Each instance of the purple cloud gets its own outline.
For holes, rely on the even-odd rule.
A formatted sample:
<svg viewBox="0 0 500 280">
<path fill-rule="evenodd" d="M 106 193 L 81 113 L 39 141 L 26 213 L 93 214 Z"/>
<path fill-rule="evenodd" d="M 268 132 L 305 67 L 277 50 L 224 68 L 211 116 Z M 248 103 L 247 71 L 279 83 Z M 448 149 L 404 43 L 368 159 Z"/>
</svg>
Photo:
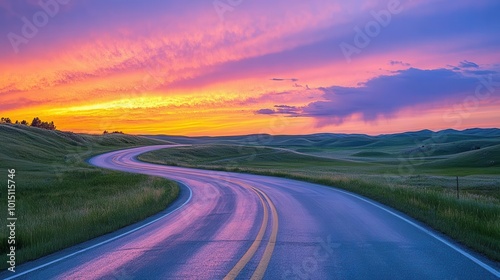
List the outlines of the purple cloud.
<svg viewBox="0 0 500 280">
<path fill-rule="evenodd" d="M 346 118 L 359 113 L 365 121 L 372 121 L 382 116 L 390 116 L 405 108 L 422 105 L 429 105 L 447 100 L 453 101 L 469 94 L 474 94 L 476 88 L 481 82 L 475 77 L 464 76 L 462 73 L 446 69 L 424 70 L 411 68 L 406 70 L 397 71 L 397 75 L 389 76 L 380 76 L 372 79 L 362 84 L 358 87 L 348 87 L 334 86 L 327 88 L 322 88 L 325 100 L 311 103 L 303 109 L 301 115 L 328 119 L 336 123 L 342 123 Z"/>
<path fill-rule="evenodd" d="M 472 62 L 465 60 L 461 62 L 460 63 L 460 67 L 463 68 L 479 68 L 479 65 L 473 62 Z"/>
<path fill-rule="evenodd" d="M 295 106 L 283 105 L 275 105 L 274 108 L 276 109 L 261 109 L 256 111 L 255 113 L 258 114 L 270 115 L 277 114 L 293 116 L 291 115 L 297 115 L 303 110 L 300 108 Z"/>
<path fill-rule="evenodd" d="M 318 120 L 318 124 L 322 125 L 343 123 L 345 119 L 354 115 L 360 115 L 364 121 L 373 121 L 381 117 L 390 117 L 403 109 L 418 106 L 432 106 L 447 101 L 454 103 L 470 95 L 474 95 L 477 87 L 481 84 L 481 80 L 476 76 L 467 76 L 460 72 L 447 69 L 441 69 L 425 70 L 413 68 L 404 70 L 396 71 L 394 76 L 384 75 L 373 78 L 355 87 L 332 86 L 318 89 L 323 91 L 323 100 L 310 103 L 306 106 L 300 107 L 281 105 L 277 105 L 272 109 L 263 109 L 256 112 L 260 114 L 282 114 L 292 116 L 312 117 Z M 484 70 L 488 74 L 496 72 Z"/>
<path fill-rule="evenodd" d="M 258 109 L 255 113 L 257 114 L 270 115 L 277 113 L 272 109 L 261 109 L 259 111 Z"/>
<path fill-rule="evenodd" d="M 410 64 L 408 63 L 404 63 L 406 62 L 400 61 L 390 60 L 389 63 L 391 66 L 398 65 L 406 66 L 410 66 Z"/>
<path fill-rule="evenodd" d="M 270 80 L 275 81 L 290 81 L 295 82 L 299 80 L 296 78 L 273 78 Z"/>
</svg>

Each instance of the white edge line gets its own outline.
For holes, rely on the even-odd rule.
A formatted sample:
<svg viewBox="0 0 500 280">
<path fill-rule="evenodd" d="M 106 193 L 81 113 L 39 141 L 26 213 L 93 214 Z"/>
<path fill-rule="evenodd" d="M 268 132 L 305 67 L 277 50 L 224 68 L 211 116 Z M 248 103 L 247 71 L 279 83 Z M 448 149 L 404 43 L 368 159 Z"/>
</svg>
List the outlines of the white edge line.
<svg viewBox="0 0 500 280">
<path fill-rule="evenodd" d="M 366 202 L 389 213 L 390 214 L 399 218 L 419 229 L 425 233 L 431 236 L 453 249 L 469 259 L 477 264 L 497 277 L 500 278 L 500 272 L 494 268 L 483 262 L 465 251 L 432 232 L 427 229 L 404 217 L 384 207 L 362 197 L 355 194 L 351 193 L 335 188 L 336 190 L 340 192 L 351 196 Z"/>
<path fill-rule="evenodd" d="M 6 278 L 3 280 L 8 280 L 16 278 L 45 267 L 76 255 L 92 249 L 100 246 L 120 238 L 134 232 L 139 230 L 164 218 L 174 213 L 180 209 L 190 201 L 192 197 L 192 190 L 188 186 L 184 184 L 189 191 L 189 196 L 187 200 L 180 206 L 172 211 L 145 224 L 133 229 L 119 235 L 106 240 L 99 243 L 72 253 L 60 258 L 38 266 L 34 268 L 24 271 L 12 276 Z"/>
</svg>

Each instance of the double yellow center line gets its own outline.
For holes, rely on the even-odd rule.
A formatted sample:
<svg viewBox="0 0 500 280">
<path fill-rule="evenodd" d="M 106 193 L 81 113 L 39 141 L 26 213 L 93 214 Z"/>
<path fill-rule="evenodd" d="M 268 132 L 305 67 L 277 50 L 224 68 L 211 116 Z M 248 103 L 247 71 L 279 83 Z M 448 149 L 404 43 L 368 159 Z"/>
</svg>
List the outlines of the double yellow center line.
<svg viewBox="0 0 500 280">
<path fill-rule="evenodd" d="M 269 218 L 269 211 L 267 206 L 268 204 L 272 217 L 272 227 L 271 234 L 262 257 L 258 265 L 251 278 L 252 279 L 262 279 L 269 264 L 276 243 L 278 228 L 278 216 L 277 211 L 272 201 L 265 193 L 260 190 L 242 182 L 238 182 L 243 186 L 255 193 L 261 202 L 263 209 L 263 220 L 256 238 L 249 248 L 238 262 L 224 278 L 224 280 L 231 280 L 236 278 L 241 271 L 252 258 L 255 254 L 260 245 L 266 231 Z"/>
<path fill-rule="evenodd" d="M 262 241 L 266 231 L 269 219 L 269 207 L 272 217 L 272 228 L 271 233 L 262 257 L 258 265 L 251 278 L 253 280 L 262 279 L 269 264 L 276 242 L 278 230 L 278 215 L 275 206 L 270 198 L 262 191 L 247 184 L 242 182 L 237 182 L 241 185 L 255 193 L 261 202 L 263 209 L 263 220 L 256 238 L 249 248 L 238 262 L 224 278 L 224 280 L 231 280 L 236 278 L 242 270 L 255 254 L 259 247 Z M 119 165 L 128 166 L 118 161 L 118 155 L 111 160 L 116 164 Z M 157 171 L 161 171 L 161 168 L 149 167 L 141 167 L 141 169 L 145 169 Z"/>
</svg>

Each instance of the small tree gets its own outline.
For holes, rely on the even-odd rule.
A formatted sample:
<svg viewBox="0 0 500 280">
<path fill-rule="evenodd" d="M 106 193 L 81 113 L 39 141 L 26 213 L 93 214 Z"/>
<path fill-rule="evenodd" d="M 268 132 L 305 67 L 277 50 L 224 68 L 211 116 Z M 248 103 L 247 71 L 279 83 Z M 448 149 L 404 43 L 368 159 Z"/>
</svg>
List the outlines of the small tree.
<svg viewBox="0 0 500 280">
<path fill-rule="evenodd" d="M 42 122 L 42 128 L 44 128 L 50 130 L 54 130 L 56 129 L 56 125 L 55 127 L 54 122 Z"/>
<path fill-rule="evenodd" d="M 0 120 L 1 123 L 6 123 L 11 124 L 12 122 L 10 118 L 6 117 L 1 117 Z"/>
<path fill-rule="evenodd" d="M 45 129 L 50 130 L 54 130 L 57 128 L 52 120 L 49 124 L 49 122 L 45 122 L 41 121 L 38 117 L 35 117 L 32 122 L 31 125 L 32 127 L 36 127 Z"/>
<path fill-rule="evenodd" d="M 56 128 L 56 127 L 53 121 L 51 121 L 48 125 L 48 129 L 51 130 L 55 130 Z"/>
<path fill-rule="evenodd" d="M 31 125 L 33 127 L 39 127 L 39 129 L 42 125 L 42 121 L 37 117 L 36 117 L 32 120 Z"/>
</svg>

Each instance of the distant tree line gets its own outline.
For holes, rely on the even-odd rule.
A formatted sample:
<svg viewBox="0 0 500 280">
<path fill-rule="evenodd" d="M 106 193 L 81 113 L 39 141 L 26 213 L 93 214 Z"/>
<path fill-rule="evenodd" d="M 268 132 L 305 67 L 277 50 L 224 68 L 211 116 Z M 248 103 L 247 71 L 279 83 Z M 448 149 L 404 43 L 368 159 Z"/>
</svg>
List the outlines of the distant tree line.
<svg viewBox="0 0 500 280">
<path fill-rule="evenodd" d="M 49 122 L 42 121 L 42 120 L 37 117 L 36 117 L 32 120 L 31 124 L 25 120 L 20 121 L 20 123 L 17 119 L 14 123 L 15 124 L 17 124 L 29 126 L 36 127 L 49 130 L 53 130 L 57 129 L 53 121 Z M 13 123 L 11 119 L 7 117 L 1 117 L 0 119 L 0 123 L 13 124 Z"/>
<path fill-rule="evenodd" d="M 111 134 L 109 133 L 114 134 L 123 134 L 123 132 L 121 131 L 117 131 L 109 132 L 106 130 L 102 133 L 105 134 Z"/>
</svg>

